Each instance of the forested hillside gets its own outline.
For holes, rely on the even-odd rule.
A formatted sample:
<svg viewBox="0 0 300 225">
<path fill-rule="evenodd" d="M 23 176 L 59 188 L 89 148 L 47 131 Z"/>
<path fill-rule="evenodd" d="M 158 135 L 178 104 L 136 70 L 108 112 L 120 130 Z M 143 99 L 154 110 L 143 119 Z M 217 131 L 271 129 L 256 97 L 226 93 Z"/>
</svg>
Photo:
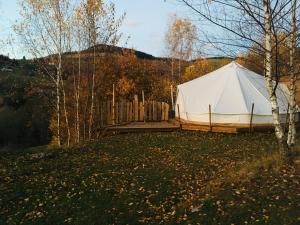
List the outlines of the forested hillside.
<svg viewBox="0 0 300 225">
<path fill-rule="evenodd" d="M 51 141 L 55 125 L 52 123 L 54 115 L 55 100 L 55 88 L 51 79 L 48 75 L 49 71 L 55 73 L 55 68 L 51 62 L 51 56 L 42 59 L 32 60 L 14 60 L 4 56 L 0 56 L 0 146 L 5 146 L 18 147 L 47 144 Z M 170 95 L 170 86 L 171 82 L 178 83 L 179 79 L 178 75 L 172 79 L 170 76 L 170 60 L 166 58 L 157 58 L 145 53 L 129 49 L 100 45 L 97 46 L 96 61 L 96 98 L 98 103 L 102 100 L 111 98 L 113 83 L 115 86 L 116 98 L 123 98 L 132 99 L 134 94 L 140 94 L 144 90 L 146 99 L 160 99 L 165 101 L 169 101 Z M 64 84 L 66 97 L 66 105 L 70 119 L 70 126 L 73 126 L 75 113 L 74 110 L 74 78 L 77 79 L 78 73 L 78 56 L 77 52 L 64 53 L 63 60 L 64 68 L 62 76 Z M 88 121 L 87 109 L 89 102 L 91 71 L 93 60 L 92 49 L 87 49 L 81 53 L 80 73 L 81 109 L 81 116 Z M 63 101 L 60 106 L 63 107 Z M 60 115 L 63 116 L 63 110 Z"/>
<path fill-rule="evenodd" d="M 25 60 L 11 60 L 7 57 L 2 56 L 0 64 L 1 71 L 0 72 L 0 146 L 21 147 L 35 145 L 47 144 L 51 138 L 49 127 L 49 117 L 51 113 L 50 104 L 51 104 L 50 97 L 52 94 L 52 88 L 48 81 L 43 77 L 35 63 Z"/>
<path fill-rule="evenodd" d="M 47 144 L 55 139 L 55 88 L 47 73 L 55 70 L 50 57 L 37 60 L 12 60 L 2 55 L 0 63 L 0 145 L 5 146 L 9 145 L 20 146 Z M 146 53 L 130 49 L 98 44 L 96 55 L 95 95 L 96 95 L 95 108 L 103 101 L 111 99 L 114 85 L 116 99 L 133 99 L 134 94 L 140 95 L 144 91 L 146 100 L 157 100 L 170 102 L 170 87 L 206 74 L 234 60 L 230 58 L 213 58 L 193 60 L 189 62 L 181 62 L 182 72 L 179 76 L 178 63 L 176 59 L 164 58 L 157 58 Z M 93 48 L 83 50 L 80 55 L 76 52 L 65 53 L 63 57 L 63 79 L 64 85 L 66 109 L 68 113 L 71 138 L 75 140 L 75 121 L 76 117 L 75 106 L 76 89 L 74 85 L 78 82 L 78 74 L 80 69 L 80 89 L 81 93 L 79 102 L 82 132 L 86 136 L 89 117 L 88 110 L 90 103 L 91 79 L 93 60 Z M 238 62 L 255 71 L 258 68 L 239 57 Z M 62 132 L 66 127 L 63 110 L 62 111 Z M 289 83 L 289 76 L 284 76 L 281 81 Z M 298 105 L 300 102 L 299 91 L 297 97 Z M 61 102 L 61 108 L 63 109 L 63 102 Z M 80 68 L 79 66 L 79 55 L 80 56 Z M 296 85 L 300 86 L 299 80 Z M 177 89 L 174 88 L 174 95 Z"/>
<path fill-rule="evenodd" d="M 55 138 L 55 116 L 54 112 L 55 102 L 55 88 L 47 74 L 50 70 L 55 72 L 55 68 L 51 62 L 51 57 L 34 60 L 12 60 L 7 57 L 3 57 L 0 68 L 5 68 L 10 70 L 0 72 L 1 99 L 0 100 L 1 107 L 0 121 L 1 145 L 35 145 L 46 144 Z M 95 108 L 103 101 L 112 98 L 113 84 L 115 88 L 116 99 L 132 99 L 136 93 L 141 98 L 142 91 L 144 91 L 146 100 L 154 100 L 170 102 L 170 84 L 174 86 L 191 78 L 189 75 L 190 69 L 194 62 L 181 62 L 184 73 L 179 77 L 178 70 L 178 61 L 173 60 L 173 77 L 171 72 L 172 68 L 172 60 L 168 58 L 157 58 L 146 53 L 130 49 L 111 46 L 97 45 L 96 61 L 95 91 L 96 95 Z M 78 82 L 79 63 L 78 65 L 79 56 L 77 52 L 64 53 L 63 59 L 64 69 L 62 76 L 65 88 L 66 109 L 69 116 L 69 124 L 72 138 L 75 138 L 75 95 L 74 80 Z M 82 119 L 82 126 L 88 126 L 88 109 L 90 102 L 89 96 L 91 88 L 90 84 L 93 64 L 93 49 L 88 49 L 80 53 L 80 116 Z M 231 59 L 213 59 L 207 68 L 202 71 L 197 71 L 198 75 L 194 73 L 193 78 L 199 76 L 211 71 L 223 65 Z M 62 122 L 62 132 L 66 127 L 65 120 L 63 117 Z M 63 102 L 61 102 L 61 116 L 64 116 Z M 82 132 L 87 136 L 87 131 L 83 128 Z M 63 131 L 62 135 L 67 135 Z"/>
</svg>

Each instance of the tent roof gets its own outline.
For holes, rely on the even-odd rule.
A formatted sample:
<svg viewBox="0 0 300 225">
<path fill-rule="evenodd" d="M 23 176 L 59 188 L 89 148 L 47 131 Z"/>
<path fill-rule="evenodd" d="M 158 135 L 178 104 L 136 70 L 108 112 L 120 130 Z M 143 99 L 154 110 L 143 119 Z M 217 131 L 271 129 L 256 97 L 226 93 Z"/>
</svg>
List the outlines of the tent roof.
<svg viewBox="0 0 300 225">
<path fill-rule="evenodd" d="M 268 92 L 266 88 L 264 77 L 247 69 L 236 62 L 232 62 L 219 69 L 208 74 L 180 85 L 178 87 L 178 94 L 182 100 L 186 111 L 192 113 L 207 113 L 208 106 L 211 105 L 212 109 L 212 113 L 223 114 L 250 114 L 252 106 L 254 102 L 254 114 L 263 115 L 271 115 L 271 106 Z M 287 108 L 288 88 L 283 84 L 279 84 L 276 93 L 280 110 L 281 113 L 286 112 Z"/>
</svg>

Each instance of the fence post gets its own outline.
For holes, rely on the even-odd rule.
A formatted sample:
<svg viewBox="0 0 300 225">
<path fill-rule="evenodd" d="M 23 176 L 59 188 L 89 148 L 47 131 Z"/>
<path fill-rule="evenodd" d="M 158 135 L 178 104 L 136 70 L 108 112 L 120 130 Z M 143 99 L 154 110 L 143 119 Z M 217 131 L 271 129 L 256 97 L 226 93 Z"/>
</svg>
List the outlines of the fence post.
<svg viewBox="0 0 300 225">
<path fill-rule="evenodd" d="M 130 122 L 130 102 L 126 102 L 126 122 Z"/>
<path fill-rule="evenodd" d="M 180 117 L 180 113 L 179 104 L 177 104 L 178 118 L 180 126 L 180 129 L 182 129 L 181 118 Z M 176 118 L 176 117 L 175 116 L 175 118 Z"/>
<path fill-rule="evenodd" d="M 143 110 L 143 118 L 142 118 L 144 122 L 146 122 L 145 113 L 146 115 L 145 106 L 145 101 L 144 90 L 142 90 L 142 104 L 143 108 L 142 106 Z"/>
<path fill-rule="evenodd" d="M 122 109 L 123 107 L 122 112 L 122 123 L 126 122 L 127 118 L 126 119 L 127 114 L 126 116 L 127 106 L 126 102 L 123 98 L 122 101 Z"/>
<path fill-rule="evenodd" d="M 173 90 L 173 86 L 172 83 L 170 87 L 171 91 L 170 89 L 171 93 L 171 105 L 173 111 L 174 109 L 174 98 L 173 93 L 174 95 Z"/>
<path fill-rule="evenodd" d="M 134 107 L 133 105 L 134 109 L 134 121 L 136 121 L 136 123 L 139 119 L 138 110 L 139 106 L 138 101 L 138 95 L 134 95 Z"/>
<path fill-rule="evenodd" d="M 211 111 L 211 106 L 209 103 L 209 120 L 210 132 L 212 132 L 212 124 Z"/>
<path fill-rule="evenodd" d="M 249 133 L 253 132 L 252 131 L 252 125 L 253 117 L 254 107 L 254 103 L 252 103 L 251 114 L 250 118 L 250 122 Z"/>
<path fill-rule="evenodd" d="M 180 115 L 179 104 L 177 104 L 178 118 L 180 122 L 181 120 Z"/>
<path fill-rule="evenodd" d="M 131 101 L 129 105 L 129 121 L 132 122 L 133 120 L 133 102 Z"/>
</svg>

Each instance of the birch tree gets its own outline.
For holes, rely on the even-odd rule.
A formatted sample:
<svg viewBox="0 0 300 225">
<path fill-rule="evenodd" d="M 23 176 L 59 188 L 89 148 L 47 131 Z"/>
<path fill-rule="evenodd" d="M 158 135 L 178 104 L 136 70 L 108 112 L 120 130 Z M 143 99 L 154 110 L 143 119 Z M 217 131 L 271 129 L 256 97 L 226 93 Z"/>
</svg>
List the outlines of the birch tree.
<svg viewBox="0 0 300 225">
<path fill-rule="evenodd" d="M 21 12 L 20 10 L 21 19 L 19 23 L 15 25 L 15 30 L 20 37 L 26 48 L 34 58 L 40 59 L 46 57 L 47 59 L 39 61 L 55 85 L 56 91 L 56 109 L 57 131 L 56 135 L 57 141 L 57 145 L 61 146 L 61 119 L 60 115 L 61 95 L 61 83 L 63 67 L 62 66 L 62 55 L 68 48 L 69 19 L 70 11 L 70 4 L 69 0 L 23 0 L 20 2 L 21 6 Z M 49 69 L 49 63 L 55 66 L 56 71 L 54 73 Z"/>
<path fill-rule="evenodd" d="M 174 71 L 173 73 L 174 58 L 178 58 L 178 76 L 180 79 L 181 75 L 181 62 L 184 60 L 188 60 L 191 58 L 193 51 L 194 44 L 197 36 L 197 30 L 190 20 L 178 18 L 175 14 L 171 20 L 168 31 L 167 32 L 165 37 L 166 45 L 168 52 L 172 59 L 172 79 L 173 77 Z"/>
<path fill-rule="evenodd" d="M 87 0 L 84 5 L 87 32 L 88 40 L 88 47 L 92 47 L 93 51 L 93 65 L 92 74 L 91 95 L 91 101 L 89 119 L 88 139 L 90 140 L 92 135 L 92 130 L 94 111 L 95 88 L 96 64 L 96 55 L 97 33 L 97 24 L 98 20 L 102 17 L 104 13 L 103 6 L 103 2 L 98 0 Z"/>
<path fill-rule="evenodd" d="M 294 147 L 296 139 L 296 106 L 296 98 L 295 100 L 296 92 L 296 82 L 298 77 L 295 64 L 295 60 L 296 54 L 295 56 L 296 49 L 298 32 L 296 14 L 297 16 L 297 0 L 292 0 L 291 19 L 291 25 L 290 46 L 290 70 L 291 68 L 290 75 L 290 99 L 289 118 L 290 116 L 289 122 L 289 126 L 287 143 L 289 147 Z"/>
<path fill-rule="evenodd" d="M 80 128 L 81 128 L 80 123 L 80 108 L 81 86 L 80 87 L 81 80 L 81 53 L 83 46 L 84 29 L 83 14 L 83 9 L 81 4 L 76 7 L 73 19 L 73 21 L 72 19 L 74 25 L 72 26 L 75 39 L 74 41 L 77 49 L 77 66 L 78 70 L 77 75 L 76 77 L 74 71 L 73 84 L 76 105 L 75 116 L 75 126 L 76 134 L 75 143 L 80 143 L 81 138 L 80 133 L 81 135 Z"/>
<path fill-rule="evenodd" d="M 112 45 L 116 45 L 120 40 L 122 36 L 122 33 L 120 33 L 120 27 L 125 17 L 125 14 L 121 15 L 121 17 L 117 18 L 116 13 L 115 5 L 113 3 L 107 4 L 100 0 L 87 0 L 83 2 L 84 10 L 84 23 L 86 27 L 86 37 L 88 48 L 93 50 L 92 74 L 90 96 L 90 107 L 88 125 L 88 137 L 89 141 L 92 137 L 93 127 L 94 114 L 95 100 L 95 89 L 96 69 L 97 47 L 98 44 Z"/>
<path fill-rule="evenodd" d="M 284 156 L 286 155 L 285 150 L 285 146 L 286 144 L 284 138 L 284 132 L 282 127 L 280 123 L 279 112 L 279 108 L 275 91 L 274 90 L 274 86 L 272 70 L 272 24 L 271 9 L 270 0 L 263 0 L 264 16 L 265 41 L 265 77 L 267 89 L 269 93 L 272 111 L 274 127 L 275 127 L 275 134 L 279 142 L 280 148 L 280 153 Z"/>
</svg>

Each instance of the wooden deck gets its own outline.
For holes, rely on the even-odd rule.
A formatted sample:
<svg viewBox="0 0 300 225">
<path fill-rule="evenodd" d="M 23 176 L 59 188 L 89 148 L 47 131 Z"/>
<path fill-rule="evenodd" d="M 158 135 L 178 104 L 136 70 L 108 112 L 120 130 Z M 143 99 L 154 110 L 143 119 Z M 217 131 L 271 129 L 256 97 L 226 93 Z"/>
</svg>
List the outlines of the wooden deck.
<svg viewBox="0 0 300 225">
<path fill-rule="evenodd" d="M 124 125 L 120 125 L 112 126 L 106 128 L 107 131 L 111 131 L 119 133 L 127 133 L 146 132 L 171 132 L 180 129 L 180 127 L 179 123 L 174 123 L 166 121 L 162 121 L 160 122 L 132 122 Z"/>
<path fill-rule="evenodd" d="M 98 131 L 106 131 L 120 133 L 128 133 L 151 132 L 170 132 L 182 129 L 183 130 L 211 132 L 232 133 L 236 133 L 249 132 L 249 126 L 245 125 L 238 125 L 214 124 L 210 127 L 210 125 L 206 124 L 198 124 L 182 123 L 180 124 L 177 120 L 172 119 L 168 121 L 154 122 L 132 122 L 125 124 L 106 127 L 107 128 L 98 129 Z M 274 127 L 269 125 L 260 124 L 260 125 L 257 124 L 252 126 L 252 132 L 259 132 L 274 131 Z M 300 128 L 300 124 L 298 122 L 297 126 L 298 130 Z"/>
<path fill-rule="evenodd" d="M 182 123 L 182 129 L 185 130 L 200 131 L 207 132 L 234 133 L 249 132 L 250 128 L 245 126 L 235 126 L 221 125 L 217 125 L 215 124 L 211 126 L 210 125 L 200 124 L 188 124 L 184 123 L 183 125 Z M 252 127 L 252 131 L 271 131 L 275 129 L 271 126 L 266 126 L 268 125 L 264 126 L 254 126 Z"/>
</svg>

